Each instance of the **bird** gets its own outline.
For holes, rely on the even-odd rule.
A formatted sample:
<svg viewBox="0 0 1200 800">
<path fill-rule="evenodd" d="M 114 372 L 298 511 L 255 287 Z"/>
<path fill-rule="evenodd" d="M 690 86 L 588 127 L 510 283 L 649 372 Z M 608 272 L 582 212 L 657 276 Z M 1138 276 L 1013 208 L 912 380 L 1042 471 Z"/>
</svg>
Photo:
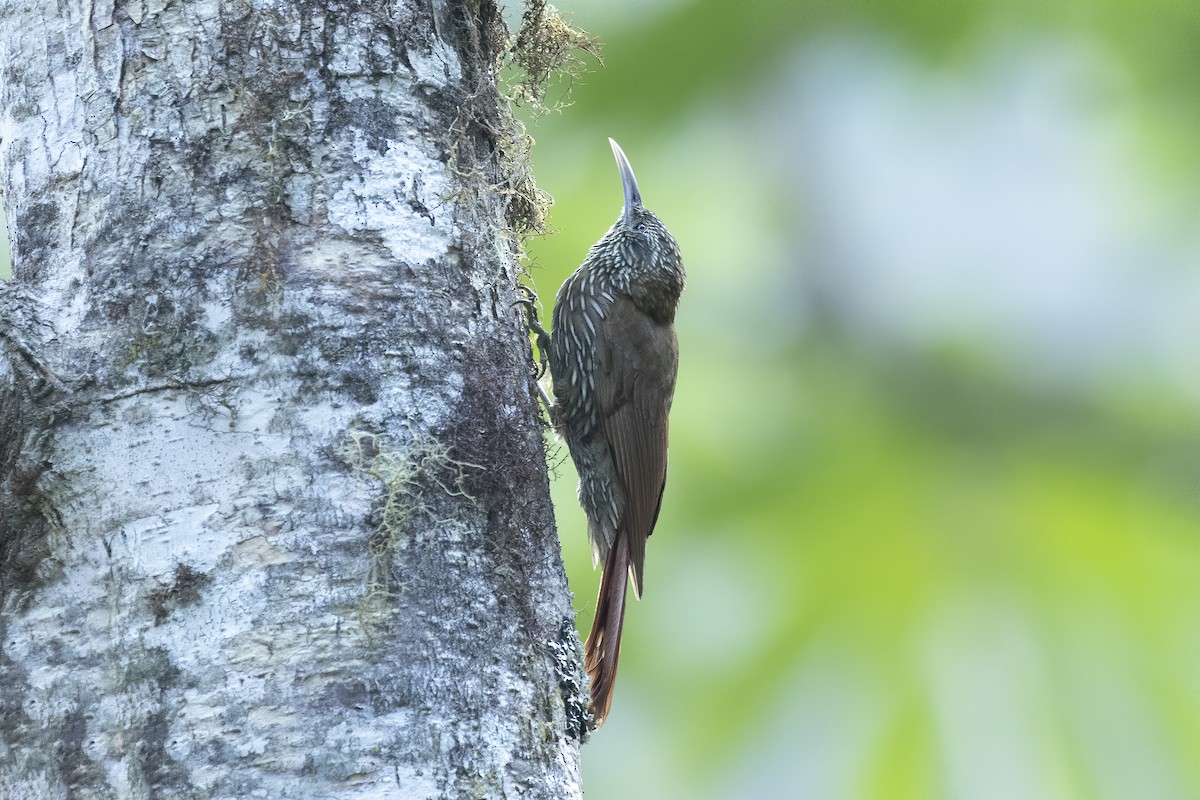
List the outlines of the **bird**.
<svg viewBox="0 0 1200 800">
<path fill-rule="evenodd" d="M 611 708 L 625 608 L 627 581 L 638 598 L 642 596 L 646 545 L 658 519 L 666 480 L 668 456 L 668 420 L 676 383 L 679 353 L 674 318 L 686 278 L 679 246 L 662 221 L 645 206 L 630 162 L 616 141 L 609 139 L 624 192 L 624 205 L 615 223 L 590 249 L 585 259 L 557 292 L 547 353 L 554 397 L 551 417 L 566 443 L 579 476 L 578 499 L 586 515 L 594 565 L 604 563 L 592 628 L 586 641 L 584 663 L 590 678 L 590 704 L 595 728 L 602 726 Z"/>
</svg>

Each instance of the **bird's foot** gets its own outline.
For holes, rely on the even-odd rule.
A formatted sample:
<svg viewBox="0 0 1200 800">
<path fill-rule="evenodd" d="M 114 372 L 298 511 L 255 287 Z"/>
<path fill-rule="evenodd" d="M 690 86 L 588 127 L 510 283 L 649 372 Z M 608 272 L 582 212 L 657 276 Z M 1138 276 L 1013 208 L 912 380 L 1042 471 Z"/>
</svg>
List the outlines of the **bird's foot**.
<svg viewBox="0 0 1200 800">
<path fill-rule="evenodd" d="M 537 369 L 535 377 L 539 380 L 548 372 L 548 357 L 551 340 L 550 334 L 540 325 L 537 296 L 533 289 L 523 284 L 518 284 L 518 290 L 523 296 L 513 304 L 524 306 L 526 315 L 526 325 L 529 331 L 534 335 L 537 346 Z"/>
<path fill-rule="evenodd" d="M 548 372 L 549 362 L 549 349 L 552 345 L 550 335 L 540 324 L 537 295 L 532 288 L 523 284 L 518 284 L 518 290 L 523 296 L 513 304 L 525 307 L 527 329 L 534 335 L 537 346 L 536 363 L 533 376 L 539 397 L 553 420 L 554 416 L 554 405 L 541 383 L 541 378 Z"/>
</svg>

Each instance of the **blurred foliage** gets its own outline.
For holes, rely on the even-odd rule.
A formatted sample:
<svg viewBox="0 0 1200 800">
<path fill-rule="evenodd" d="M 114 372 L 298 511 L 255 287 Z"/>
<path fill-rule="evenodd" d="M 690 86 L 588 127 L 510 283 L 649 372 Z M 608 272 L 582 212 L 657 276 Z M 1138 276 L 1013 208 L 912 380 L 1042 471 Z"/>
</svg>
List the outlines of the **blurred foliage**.
<svg viewBox="0 0 1200 800">
<path fill-rule="evenodd" d="M 801 38 L 834 35 L 850 30 L 881 31 L 926 57 L 952 68 L 956 59 L 971 54 L 983 39 L 1002 33 L 1054 32 L 1095 37 L 1110 50 L 1112 58 L 1131 68 L 1148 98 L 1181 105 L 1194 115 L 1200 90 L 1200 12 L 1186 0 L 1151 0 L 1135 4 L 1109 0 L 1056 0 L 1050 3 L 1027 0 L 947 2 L 932 0 L 898 3 L 876 0 L 870 2 L 759 0 L 732 4 L 721 0 L 684 0 L 646 4 L 618 3 L 625 10 L 607 16 L 615 31 L 592 31 L 602 39 L 606 65 L 604 77 L 595 76 L 586 99 L 574 113 L 577 117 L 610 120 L 616 115 L 648 127 L 669 126 L 674 117 L 715 91 L 740 93 L 768 72 L 779 55 L 792 49 Z M 582 3 L 560 2 L 557 6 L 574 11 L 573 20 L 586 27 L 593 13 Z"/>
<path fill-rule="evenodd" d="M 857 270 L 853 261 L 804 249 L 822 234 L 810 212 L 834 201 L 816 184 L 797 202 L 797 179 L 773 144 L 803 150 L 808 140 L 785 133 L 801 124 L 772 105 L 797 55 L 846 39 L 907 53 L 933 75 L 957 76 L 999 43 L 1019 52 L 1025 40 L 1087 42 L 1129 82 L 1131 101 L 1115 111 L 1134 133 L 1130 168 L 1161 188 L 1169 213 L 1195 222 L 1200 147 L 1192 134 L 1200 98 L 1199 12 L 1184 2 L 793 3 L 664 0 L 603 6 L 560 2 L 570 21 L 601 38 L 605 68 L 557 87 L 575 102 L 561 114 L 531 122 L 539 185 L 554 195 L 551 236 L 530 241 L 531 270 L 549 315 L 555 290 L 620 211 L 619 183 L 603 139 L 613 135 L 630 155 L 646 198 L 680 240 L 690 278 L 678 318 L 682 364 L 672 421 L 672 464 L 660 524 L 649 545 L 645 600 L 630 606 L 613 714 L 583 751 L 589 798 L 1190 798 L 1200 796 L 1200 558 L 1200 420 L 1193 369 L 1182 383 L 1153 362 L 1136 374 L 1117 363 L 1089 373 L 1037 374 L 989 338 L 893 338 L 849 314 L 827 278 Z M 558 443 L 553 489 L 581 630 L 589 627 L 596 589 L 569 457 Z M 1144 279 L 1195 269 L 1161 253 L 1197 253 L 1190 226 L 1167 226 L 1179 240 L 1148 253 Z M 1112 197 L 1136 215 L 1135 198 Z M 1200 370 L 1200 351 L 1182 360 Z"/>
</svg>

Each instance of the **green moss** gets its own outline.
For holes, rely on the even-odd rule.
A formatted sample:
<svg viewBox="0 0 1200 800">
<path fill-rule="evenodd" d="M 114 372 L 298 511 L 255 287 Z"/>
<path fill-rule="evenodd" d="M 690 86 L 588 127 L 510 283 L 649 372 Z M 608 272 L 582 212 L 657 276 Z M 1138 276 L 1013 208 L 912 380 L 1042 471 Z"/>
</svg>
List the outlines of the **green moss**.
<svg viewBox="0 0 1200 800">
<path fill-rule="evenodd" d="M 508 62 L 520 72 L 520 77 L 509 83 L 508 99 L 515 103 L 544 110 L 547 88 L 552 78 L 561 75 L 569 80 L 580 78 L 586 70 L 585 54 L 600 61 L 598 39 L 570 25 L 556 8 L 541 0 L 530 0 L 523 15 L 521 27 L 509 44 L 505 56 Z"/>
<path fill-rule="evenodd" d="M 124 361 L 124 366 L 129 366 L 134 364 L 146 357 L 147 353 L 158 348 L 160 343 L 161 335 L 157 332 L 141 333 L 134 337 L 131 342 Z"/>
<path fill-rule="evenodd" d="M 467 192 L 484 187 L 498 193 L 504 205 L 505 230 L 519 239 L 547 232 L 547 212 L 552 201 L 549 195 L 536 186 L 530 156 L 534 140 L 513 110 L 518 107 L 529 109 L 537 115 L 566 106 L 565 99 L 547 105 L 547 87 L 554 78 L 563 77 L 568 85 L 585 72 L 585 54 L 599 60 L 599 40 L 568 24 L 558 11 L 543 0 L 529 0 L 519 30 L 512 36 L 496 14 L 491 21 L 477 23 L 486 29 L 486 40 L 498 42 L 493 73 L 498 83 L 466 99 L 454 123 L 449 166 Z M 480 150 L 475 139 L 482 136 L 491 145 Z M 495 162 L 486 169 L 480 166 L 484 158 Z"/>
<path fill-rule="evenodd" d="M 467 469 L 479 469 L 476 465 L 452 459 L 448 446 L 426 434 L 415 434 L 407 450 L 402 452 L 392 449 L 385 436 L 362 430 L 352 430 L 341 455 L 354 471 L 377 481 L 383 486 L 376 503 L 375 515 L 376 523 L 367 543 L 370 561 L 361 611 L 365 611 L 373 604 L 394 594 L 397 588 L 391 580 L 391 560 L 397 547 L 411 531 L 414 518 L 430 515 L 430 491 L 437 491 L 449 496 L 471 498 L 464 488 Z"/>
</svg>

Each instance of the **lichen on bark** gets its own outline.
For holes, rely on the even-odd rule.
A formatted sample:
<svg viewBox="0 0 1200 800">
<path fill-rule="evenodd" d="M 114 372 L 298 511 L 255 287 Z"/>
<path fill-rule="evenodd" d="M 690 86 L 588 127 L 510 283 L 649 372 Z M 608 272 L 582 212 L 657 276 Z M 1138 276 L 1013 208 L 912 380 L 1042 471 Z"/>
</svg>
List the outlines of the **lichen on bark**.
<svg viewBox="0 0 1200 800">
<path fill-rule="evenodd" d="M 296 3 L 286 7 L 263 0 L 127 4 L 0 0 L 0 159 L 13 245 L 15 283 L 0 294 L 0 797 L 579 797 L 578 645 L 550 509 L 541 437 L 528 369 L 529 345 L 514 293 L 518 273 L 498 142 L 506 117 L 494 80 L 506 39 L 494 5 L 484 2 Z M 347 458 L 346 444 L 365 432 L 380 453 L 437 454 L 418 471 L 419 512 L 391 520 L 399 535 L 375 550 L 390 479 L 373 457 Z M 379 568 L 395 581 L 367 626 L 357 612 Z M 488 178 L 466 191 L 453 167 Z"/>
</svg>

